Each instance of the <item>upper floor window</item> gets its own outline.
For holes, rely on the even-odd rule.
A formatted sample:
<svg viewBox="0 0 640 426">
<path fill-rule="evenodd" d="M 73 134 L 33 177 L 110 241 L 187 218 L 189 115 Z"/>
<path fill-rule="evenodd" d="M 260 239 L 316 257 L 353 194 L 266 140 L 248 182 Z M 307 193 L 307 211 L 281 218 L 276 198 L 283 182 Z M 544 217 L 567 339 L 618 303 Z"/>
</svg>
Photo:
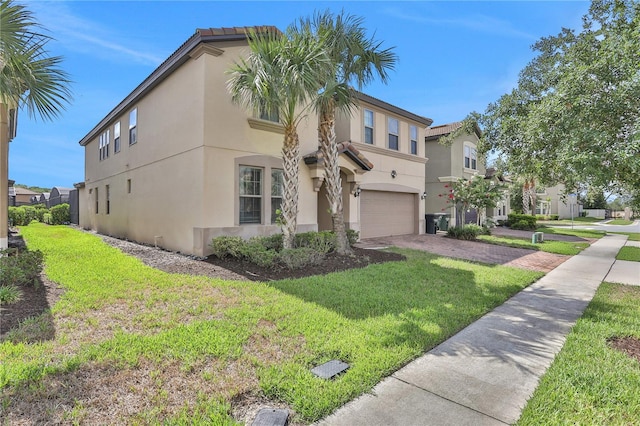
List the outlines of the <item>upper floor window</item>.
<svg viewBox="0 0 640 426">
<path fill-rule="evenodd" d="M 272 169 L 271 172 L 271 224 L 276 223 L 278 218 L 278 211 L 281 210 L 282 203 L 282 199 L 284 188 L 284 179 L 283 170 L 279 169 Z"/>
<path fill-rule="evenodd" d="M 476 170 L 477 170 L 477 153 L 476 149 L 468 145 L 464 145 L 464 167 L 469 169 Z"/>
<path fill-rule="evenodd" d="M 370 110 L 364 109 L 364 142 L 368 144 L 374 144 L 374 112 Z"/>
<path fill-rule="evenodd" d="M 120 141 L 121 141 L 120 136 L 121 129 L 120 122 L 116 122 L 114 126 L 114 153 L 116 153 L 120 152 L 120 146 L 121 148 Z"/>
<path fill-rule="evenodd" d="M 418 146 L 417 142 L 418 138 L 418 134 L 417 127 L 412 125 L 410 127 L 410 153 L 417 156 Z"/>
<path fill-rule="evenodd" d="M 239 171 L 239 223 L 244 224 L 261 223 L 262 211 L 262 188 L 263 172 L 262 168 L 244 166 L 240 166 Z"/>
<path fill-rule="evenodd" d="M 108 158 L 109 154 L 110 132 L 111 131 L 107 130 L 101 134 L 99 138 L 99 159 L 102 160 Z"/>
<path fill-rule="evenodd" d="M 129 144 L 131 145 L 136 143 L 137 141 L 137 108 L 135 108 L 129 112 Z"/>
<path fill-rule="evenodd" d="M 399 145 L 398 143 L 399 139 L 399 123 L 397 119 L 389 117 L 388 122 L 388 149 L 399 150 Z"/>
</svg>

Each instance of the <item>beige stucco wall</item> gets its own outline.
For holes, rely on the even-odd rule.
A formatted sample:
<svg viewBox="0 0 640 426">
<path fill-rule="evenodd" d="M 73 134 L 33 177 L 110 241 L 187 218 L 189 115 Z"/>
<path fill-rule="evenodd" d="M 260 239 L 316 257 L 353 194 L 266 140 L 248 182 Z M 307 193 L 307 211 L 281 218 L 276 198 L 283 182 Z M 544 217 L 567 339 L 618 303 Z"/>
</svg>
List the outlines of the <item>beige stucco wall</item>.
<svg viewBox="0 0 640 426">
<path fill-rule="evenodd" d="M 128 137 L 128 114 L 131 108 L 110 124 L 110 157 L 100 162 L 98 152 L 99 136 L 87 144 L 85 151 L 85 190 L 81 197 L 81 225 L 99 232 L 159 246 L 168 249 L 201 256 L 209 254 L 208 245 L 212 237 L 220 235 L 238 235 L 248 237 L 279 232 L 279 227 L 266 221 L 259 225 L 238 225 L 238 164 L 244 164 L 242 158 L 253 158 L 247 165 L 275 164 L 281 168 L 280 151 L 283 139 L 281 127 L 265 122 L 261 129 L 252 128 L 252 112 L 244 110 L 232 103 L 226 87 L 228 76 L 224 73 L 236 59 L 248 49 L 240 42 L 218 43 L 225 52 L 219 56 L 206 53 L 189 60 L 174 72 L 157 87 L 136 103 L 138 142 L 130 147 Z M 299 230 L 316 230 L 316 199 L 308 169 L 302 163 L 300 170 Z M 317 149 L 317 119 L 313 115 L 303 121 L 300 131 L 301 155 Z M 113 124 L 121 120 L 121 152 L 114 153 Z M 109 185 L 110 213 L 106 214 L 106 185 Z M 99 213 L 95 213 L 96 187 L 99 200 Z M 270 188 L 264 188 L 266 199 Z"/>
<path fill-rule="evenodd" d="M 425 202 L 425 209 L 427 213 L 446 213 L 455 218 L 455 210 L 451 204 L 447 203 L 448 188 L 444 186 L 456 181 L 460 178 L 469 179 L 477 174 L 484 175 L 486 171 L 484 159 L 478 155 L 477 162 L 477 170 L 470 169 L 464 167 L 464 146 L 469 145 L 476 148 L 479 140 L 476 134 L 458 136 L 450 145 L 442 145 L 436 140 L 425 141 L 426 156 L 430 159 L 426 167 L 425 177 L 425 184 L 427 195 Z"/>
</svg>

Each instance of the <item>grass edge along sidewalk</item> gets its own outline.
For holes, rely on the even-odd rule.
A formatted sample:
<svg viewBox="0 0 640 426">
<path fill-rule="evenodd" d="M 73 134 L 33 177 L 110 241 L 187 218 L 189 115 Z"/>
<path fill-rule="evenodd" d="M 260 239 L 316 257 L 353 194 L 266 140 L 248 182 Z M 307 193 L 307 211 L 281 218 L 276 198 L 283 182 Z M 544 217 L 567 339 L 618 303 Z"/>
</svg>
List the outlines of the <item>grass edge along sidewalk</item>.
<svg viewBox="0 0 640 426">
<path fill-rule="evenodd" d="M 5 341 L 0 344 L 0 384 L 2 417 L 16 421 L 45 419 L 51 421 L 106 421 L 146 423 L 209 422 L 234 425 L 233 405 L 245 395 L 262 395 L 274 401 L 283 401 L 295 411 L 294 421 L 309 422 L 322 418 L 338 407 L 371 388 L 384 377 L 452 335 L 540 277 L 540 273 L 513 268 L 472 263 L 409 250 L 398 250 L 409 259 L 325 276 L 269 283 L 231 282 L 195 276 L 173 275 L 155 270 L 103 243 L 98 237 L 70 228 L 33 224 L 21 230 L 31 248 L 44 251 L 47 276 L 68 290 L 48 315 L 56 337 L 52 340 L 34 343 Z M 308 369 L 334 358 L 348 362 L 352 368 L 336 379 L 328 382 L 313 376 Z M 106 395 L 118 395 L 133 402 L 133 407 L 126 408 Z M 170 385 L 184 394 L 167 393 L 165 388 Z M 109 416 L 105 418 L 105 408 L 101 403 L 109 405 Z"/>
<path fill-rule="evenodd" d="M 591 302 L 568 336 L 562 349 L 547 372 L 541 379 L 538 387 L 527 404 L 517 425 L 564 424 L 636 424 L 640 416 L 640 361 L 612 347 L 610 342 L 615 338 L 640 338 L 640 287 L 606 283 L 600 286 Z"/>
</svg>

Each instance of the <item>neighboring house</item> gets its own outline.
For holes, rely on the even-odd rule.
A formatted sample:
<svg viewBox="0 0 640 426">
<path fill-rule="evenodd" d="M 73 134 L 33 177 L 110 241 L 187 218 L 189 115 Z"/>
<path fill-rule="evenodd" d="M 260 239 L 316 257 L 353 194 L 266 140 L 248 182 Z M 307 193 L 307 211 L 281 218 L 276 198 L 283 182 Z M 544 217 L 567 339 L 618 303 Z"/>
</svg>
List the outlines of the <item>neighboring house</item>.
<svg viewBox="0 0 640 426">
<path fill-rule="evenodd" d="M 43 204 L 48 208 L 50 207 L 49 202 L 50 197 L 50 193 L 48 192 L 46 192 L 41 194 L 37 200 L 36 204 Z"/>
<path fill-rule="evenodd" d="M 10 197 L 12 192 L 13 196 L 9 204 L 11 206 L 16 206 L 27 205 L 31 204 L 32 197 L 39 197 L 40 194 L 34 191 L 25 188 L 19 187 L 10 187 Z"/>
<path fill-rule="evenodd" d="M 508 220 L 508 214 L 511 213 L 510 196 L 510 186 L 512 183 L 509 177 L 503 175 L 497 172 L 495 168 L 491 167 L 486 169 L 485 174 L 485 179 L 491 179 L 495 184 L 504 186 L 503 196 L 496 204 L 495 208 L 488 208 L 486 214 L 487 218 L 491 220 L 494 225 L 499 224 L 499 221 L 504 221 Z"/>
<path fill-rule="evenodd" d="M 53 187 L 50 193 L 48 208 L 58 205 L 58 204 L 69 203 L 70 192 L 74 190 L 71 188 Z"/>
<path fill-rule="evenodd" d="M 483 158 L 478 156 L 477 147 L 481 133 L 478 125 L 474 126 L 475 131 L 471 134 L 464 134 L 458 137 L 449 144 L 440 144 L 439 139 L 457 130 L 463 125 L 460 121 L 426 128 L 425 147 L 426 155 L 429 159 L 426 169 L 425 178 L 426 197 L 425 201 L 427 213 L 435 214 L 444 213 L 450 215 L 450 225 L 454 225 L 455 217 L 455 206 L 447 202 L 448 185 L 461 179 L 470 179 L 478 174 L 492 180 L 497 184 L 504 184 L 504 177 L 496 175 L 494 168 L 486 170 Z M 496 207 L 486 212 L 488 217 L 494 221 L 505 220 L 510 210 L 508 193 L 505 189 L 505 194 Z M 464 223 L 476 223 L 478 213 L 474 210 L 465 212 Z"/>
<path fill-rule="evenodd" d="M 560 219 L 570 219 L 573 213 L 573 217 L 578 217 L 582 209 L 582 205 L 577 203 L 573 205 L 573 212 L 569 197 L 565 193 L 565 187 L 561 183 L 555 186 L 546 188 L 546 187 L 538 185 L 536 187 L 536 207 L 535 214 L 547 216 L 558 215 Z"/>
<path fill-rule="evenodd" d="M 209 255 L 211 238 L 223 235 L 249 237 L 280 232 L 276 211 L 281 204 L 283 127 L 257 111 L 246 111 L 233 104 L 227 89 L 228 69 L 249 52 L 244 28 L 200 29 L 92 129 L 79 143 L 85 148 L 85 181 L 75 185 L 79 192 L 79 222 L 82 227 L 107 234 L 199 256 Z M 361 104 L 351 117 L 340 117 L 337 126 L 338 141 L 342 142 L 340 162 L 344 180 L 344 210 L 347 226 L 369 236 L 424 232 L 424 206 L 418 201 L 424 189 L 424 151 L 419 141 L 424 137 L 424 129 L 432 121 L 362 94 Z M 298 232 L 330 228 L 323 188 L 322 158 L 318 154 L 318 118 L 311 113 L 299 126 L 300 153 L 305 157 L 300 166 Z M 278 30 L 274 27 L 253 27 L 257 32 Z"/>
</svg>

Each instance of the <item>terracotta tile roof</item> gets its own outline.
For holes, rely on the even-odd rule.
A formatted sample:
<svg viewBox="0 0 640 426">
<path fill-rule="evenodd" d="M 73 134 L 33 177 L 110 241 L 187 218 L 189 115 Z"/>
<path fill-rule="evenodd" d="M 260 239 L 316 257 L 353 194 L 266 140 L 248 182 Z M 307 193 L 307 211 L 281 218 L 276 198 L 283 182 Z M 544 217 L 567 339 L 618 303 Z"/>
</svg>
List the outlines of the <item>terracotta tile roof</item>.
<svg viewBox="0 0 640 426">
<path fill-rule="evenodd" d="M 446 135 L 458 129 L 462 126 L 462 122 L 454 122 L 451 123 L 435 126 L 428 127 L 425 132 L 425 137 L 428 138 L 438 137 Z"/>
<path fill-rule="evenodd" d="M 373 170 L 374 165 L 349 141 L 345 141 L 338 143 L 338 150 L 340 154 L 344 154 L 352 160 L 365 171 Z M 316 151 L 303 157 L 305 164 L 323 164 L 323 155 L 321 150 Z"/>
<path fill-rule="evenodd" d="M 423 117 L 376 98 L 361 92 L 355 92 L 359 100 L 366 102 L 370 104 L 394 113 L 427 126 L 431 125 L 433 122 L 432 118 Z"/>
</svg>

